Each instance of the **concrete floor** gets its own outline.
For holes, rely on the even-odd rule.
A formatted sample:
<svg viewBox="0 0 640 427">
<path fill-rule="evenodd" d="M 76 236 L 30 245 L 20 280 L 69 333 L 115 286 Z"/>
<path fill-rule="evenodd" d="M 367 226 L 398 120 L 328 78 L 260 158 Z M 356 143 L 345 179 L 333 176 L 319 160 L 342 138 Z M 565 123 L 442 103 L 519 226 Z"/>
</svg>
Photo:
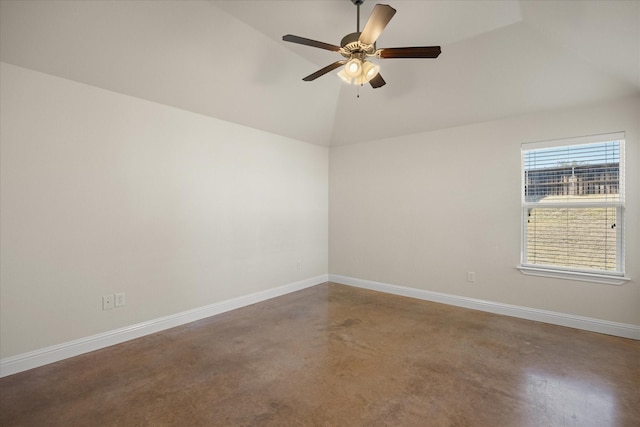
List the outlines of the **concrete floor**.
<svg viewBox="0 0 640 427">
<path fill-rule="evenodd" d="M 0 380 L 0 426 L 459 426 L 640 426 L 640 342 L 636 341 L 491 314 L 333 284 L 324 284 L 265 302 L 5 378 Z"/>
</svg>

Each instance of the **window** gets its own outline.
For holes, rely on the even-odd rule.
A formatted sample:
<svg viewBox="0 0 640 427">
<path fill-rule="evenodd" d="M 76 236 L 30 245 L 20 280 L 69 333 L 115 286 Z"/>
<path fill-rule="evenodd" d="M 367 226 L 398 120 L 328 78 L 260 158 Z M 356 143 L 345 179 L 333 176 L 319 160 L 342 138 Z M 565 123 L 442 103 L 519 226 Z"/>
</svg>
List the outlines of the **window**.
<svg viewBox="0 0 640 427">
<path fill-rule="evenodd" d="M 581 280 L 620 284 L 627 280 L 624 276 L 624 133 L 611 134 L 523 144 L 522 149 L 522 241 L 520 270 L 524 273 Z"/>
</svg>

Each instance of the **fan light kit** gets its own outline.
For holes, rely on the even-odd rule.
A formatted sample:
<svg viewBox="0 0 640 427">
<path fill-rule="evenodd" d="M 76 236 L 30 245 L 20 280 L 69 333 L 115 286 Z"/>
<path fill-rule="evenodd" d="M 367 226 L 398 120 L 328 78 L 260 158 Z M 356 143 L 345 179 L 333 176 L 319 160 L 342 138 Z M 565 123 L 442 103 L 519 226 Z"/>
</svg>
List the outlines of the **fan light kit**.
<svg viewBox="0 0 640 427">
<path fill-rule="evenodd" d="M 376 49 L 376 41 L 391 19 L 397 11 L 388 5 L 376 4 L 362 32 L 360 32 L 360 6 L 365 0 L 351 0 L 353 4 L 357 6 L 357 19 L 356 32 L 346 35 L 338 46 L 289 34 L 282 37 L 284 41 L 315 47 L 340 53 L 345 59 L 337 61 L 302 79 L 306 81 L 311 81 L 338 68 L 343 67 L 337 74 L 345 82 L 359 86 L 368 83 L 375 89 L 387 84 L 379 73 L 380 67 L 367 59 L 371 57 L 378 58 L 437 58 L 441 52 L 440 46 L 407 47 Z"/>
<path fill-rule="evenodd" d="M 372 80 L 379 72 L 380 66 L 368 61 L 362 61 L 356 58 L 349 61 L 337 75 L 345 82 L 356 85 L 362 85 Z"/>
</svg>

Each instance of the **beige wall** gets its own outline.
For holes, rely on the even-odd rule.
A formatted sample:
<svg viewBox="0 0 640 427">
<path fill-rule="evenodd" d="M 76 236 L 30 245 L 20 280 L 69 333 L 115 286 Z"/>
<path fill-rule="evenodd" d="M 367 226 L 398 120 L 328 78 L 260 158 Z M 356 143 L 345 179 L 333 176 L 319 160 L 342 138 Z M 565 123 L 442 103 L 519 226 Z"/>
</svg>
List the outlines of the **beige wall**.
<svg viewBox="0 0 640 427">
<path fill-rule="evenodd" d="M 1 108 L 0 327 L 1 357 L 3 358 L 287 284 L 327 273 L 328 149 L 321 147 L 2 63 L 1 73 Z M 103 312 L 101 295 L 126 292 L 127 306 Z"/>
<path fill-rule="evenodd" d="M 551 112 L 341 147 L 325 148 L 2 63 L 0 74 L 0 162 L 0 345 L 3 358 L 329 273 L 635 325 L 640 325 L 639 171 L 640 167 L 640 98 L 593 107 Z M 520 143 L 616 131 L 627 132 L 627 274 L 633 281 L 617 286 L 524 276 L 517 271 L 520 243 Z M 101 296 L 116 292 L 127 293 L 127 306 L 107 311 L 101 310 Z M 476 271 L 477 282 L 466 282 L 466 271 Z"/>
<path fill-rule="evenodd" d="M 332 148 L 330 154 L 330 248 L 329 271 L 333 274 L 467 297 L 635 325 L 640 325 L 640 223 L 640 97 L 588 108 L 555 111 L 360 144 Z M 520 252 L 520 143 L 618 131 L 626 131 L 627 200 L 626 209 L 626 272 L 633 280 L 621 286 L 526 276 L 516 270 Z M 476 283 L 467 282 L 467 271 L 476 271 Z"/>
</svg>

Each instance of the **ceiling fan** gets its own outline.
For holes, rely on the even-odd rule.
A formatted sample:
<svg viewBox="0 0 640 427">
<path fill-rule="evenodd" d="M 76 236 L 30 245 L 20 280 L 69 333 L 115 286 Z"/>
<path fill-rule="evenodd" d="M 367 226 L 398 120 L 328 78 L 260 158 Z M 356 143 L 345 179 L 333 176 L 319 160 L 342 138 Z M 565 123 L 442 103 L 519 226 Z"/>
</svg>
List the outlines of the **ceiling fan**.
<svg viewBox="0 0 640 427">
<path fill-rule="evenodd" d="M 379 72 L 379 66 L 366 59 L 370 57 L 381 58 L 437 58 L 441 52 L 440 46 L 407 47 L 389 48 L 376 48 L 376 41 L 382 32 L 397 11 L 388 5 L 376 4 L 361 33 L 360 30 L 360 6 L 365 0 L 351 0 L 353 4 L 357 6 L 357 21 L 356 32 L 346 35 L 342 40 L 339 46 L 289 34 L 282 37 L 284 41 L 320 48 L 339 53 L 346 59 L 337 61 L 303 78 L 304 81 L 312 81 L 325 74 L 344 65 L 343 69 L 338 74 L 344 81 L 356 85 L 362 85 L 367 82 L 374 88 L 378 88 L 386 84 Z"/>
</svg>

